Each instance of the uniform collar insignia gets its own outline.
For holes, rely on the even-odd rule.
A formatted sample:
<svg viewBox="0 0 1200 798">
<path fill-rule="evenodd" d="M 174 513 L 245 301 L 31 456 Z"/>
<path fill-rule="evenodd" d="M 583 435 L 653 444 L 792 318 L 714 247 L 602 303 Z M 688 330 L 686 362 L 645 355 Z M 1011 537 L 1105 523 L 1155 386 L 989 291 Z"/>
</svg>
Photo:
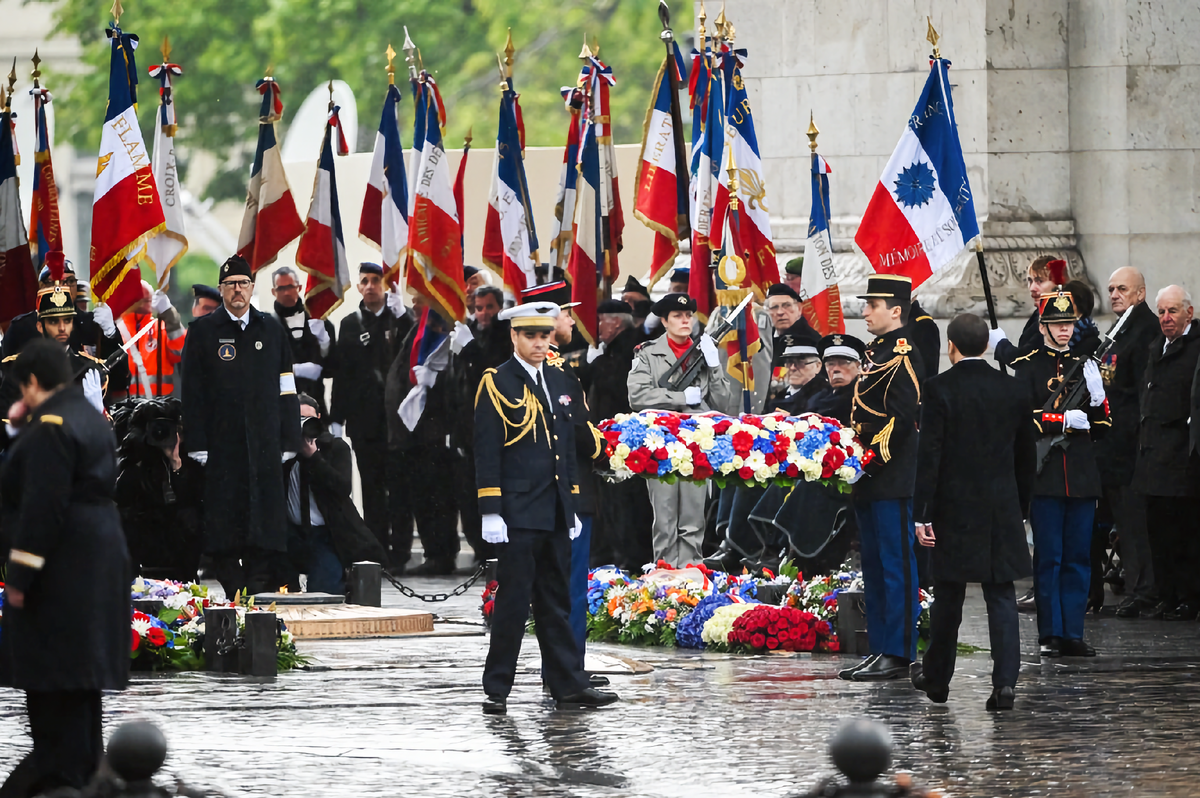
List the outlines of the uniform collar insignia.
<svg viewBox="0 0 1200 798">
<path fill-rule="evenodd" d="M 897 354 L 906 355 L 912 351 L 913 347 L 908 343 L 906 338 L 898 338 L 896 342 L 894 350 Z"/>
</svg>

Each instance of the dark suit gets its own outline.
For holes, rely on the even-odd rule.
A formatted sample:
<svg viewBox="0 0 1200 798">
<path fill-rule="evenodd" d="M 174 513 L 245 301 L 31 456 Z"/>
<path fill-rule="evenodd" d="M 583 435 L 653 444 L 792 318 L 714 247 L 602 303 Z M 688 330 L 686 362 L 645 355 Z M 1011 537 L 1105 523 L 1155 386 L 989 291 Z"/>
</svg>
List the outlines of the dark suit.
<svg viewBox="0 0 1200 798">
<path fill-rule="evenodd" d="M 1026 355 L 1041 344 L 1042 336 L 1040 325 L 1040 314 L 1036 308 L 1023 327 L 1022 331 L 1016 344 L 1006 339 L 999 342 L 994 349 L 994 358 L 996 362 L 1006 367 L 1012 368 L 1015 360 L 1019 357 Z"/>
<path fill-rule="evenodd" d="M 499 514 L 507 526 L 508 543 L 498 546 L 497 592 L 490 646 L 482 682 L 488 696 L 506 698 L 511 689 L 531 601 L 546 683 L 556 700 L 578 693 L 587 687 L 568 620 L 569 602 L 567 574 L 570 557 L 569 527 L 574 524 L 578 489 L 575 435 L 569 404 L 559 399 L 573 394 L 566 374 L 554 367 L 542 364 L 543 391 L 515 356 L 496 369 L 485 372 L 475 403 L 475 460 L 479 510 L 482 515 Z"/>
<path fill-rule="evenodd" d="M 924 373 L 919 375 L 922 381 L 939 373 L 941 352 L 942 350 L 940 330 L 931 316 L 914 300 L 911 306 L 909 322 L 907 326 L 912 340 L 921 356 L 924 368 Z"/>
<path fill-rule="evenodd" d="M 1018 619 L 1013 581 L 1033 573 L 1023 528 L 1036 472 L 1034 429 L 1028 410 L 1030 401 L 1023 383 L 992 368 L 984 360 L 965 360 L 924 383 L 914 513 L 917 523 L 931 523 L 937 542 L 933 549 L 934 601 L 931 617 L 931 640 L 923 662 L 924 673 L 933 685 L 946 686 L 952 678 L 966 582 L 980 582 L 987 602 L 995 688 L 1015 686 L 1020 662 Z"/>
</svg>

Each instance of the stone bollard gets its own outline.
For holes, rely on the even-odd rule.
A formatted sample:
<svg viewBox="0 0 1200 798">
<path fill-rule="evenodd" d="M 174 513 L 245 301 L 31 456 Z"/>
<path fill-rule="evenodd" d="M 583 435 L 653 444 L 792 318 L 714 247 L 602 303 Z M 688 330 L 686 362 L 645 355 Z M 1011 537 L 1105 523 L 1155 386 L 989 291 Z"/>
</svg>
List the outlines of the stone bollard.
<svg viewBox="0 0 1200 798">
<path fill-rule="evenodd" d="M 248 612 L 245 617 L 243 646 L 239 650 L 239 672 L 244 675 L 263 677 L 277 675 L 278 639 L 279 633 L 277 615 L 272 612 Z"/>
<path fill-rule="evenodd" d="M 860 591 L 840 590 L 837 596 L 837 631 L 840 653 L 849 654 L 866 655 L 869 651 L 863 607 L 864 594 Z"/>
<path fill-rule="evenodd" d="M 347 582 L 347 603 L 362 606 L 381 607 L 382 601 L 381 587 L 382 575 L 382 569 L 380 564 L 371 562 L 355 562 L 350 569 L 350 576 Z"/>
<path fill-rule="evenodd" d="M 167 753 L 167 741 L 162 731 L 152 723 L 145 721 L 134 721 L 122 724 L 113 733 L 108 743 L 106 757 L 109 766 L 126 784 L 124 795 L 162 795 L 155 790 L 151 779 L 165 762 Z"/>
<path fill-rule="evenodd" d="M 204 611 L 205 635 L 204 642 L 205 670 L 226 673 L 237 673 L 239 669 L 239 661 L 237 647 L 238 630 L 237 625 L 237 611 L 233 608 L 209 608 Z"/>
</svg>

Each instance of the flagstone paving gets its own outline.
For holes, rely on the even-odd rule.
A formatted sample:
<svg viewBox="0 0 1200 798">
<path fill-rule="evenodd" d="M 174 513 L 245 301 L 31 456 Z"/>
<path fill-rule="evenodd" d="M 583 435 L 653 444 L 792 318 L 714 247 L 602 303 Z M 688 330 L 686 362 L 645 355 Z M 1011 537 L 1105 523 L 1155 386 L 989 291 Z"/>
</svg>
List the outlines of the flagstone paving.
<svg viewBox="0 0 1200 798">
<path fill-rule="evenodd" d="M 1016 712 L 985 713 L 990 667 L 986 652 L 962 658 L 948 704 L 932 705 L 905 682 L 865 685 L 837 681 L 835 671 L 850 660 L 828 655 L 741 657 L 606 645 L 590 647 L 592 653 L 632 657 L 653 667 L 650 673 L 613 676 L 622 701 L 613 708 L 589 712 L 557 712 L 538 686 L 536 643 L 529 639 L 507 718 L 481 715 L 479 681 L 488 640 L 466 624 L 438 625 L 456 634 L 417 638 L 303 643 L 301 650 L 314 658 L 314 669 L 263 681 L 204 674 L 136 677 L 128 691 L 106 698 L 107 730 L 132 717 L 150 718 L 164 727 L 172 749 L 163 775 L 232 796 L 781 796 L 800 794 L 831 771 L 825 745 L 842 717 L 866 716 L 887 723 L 895 742 L 895 768 L 913 772 L 916 783 L 961 796 L 1189 796 L 1198 793 L 1200 748 L 1195 719 L 1200 708 L 1200 624 L 1088 619 L 1088 637 L 1102 653 L 1097 659 L 1038 663 L 1032 616 L 1022 616 L 1023 665 Z M 27 750 L 21 694 L 0 689 L 0 773 L 6 773 Z M 969 595 L 963 641 L 986 647 L 988 637 L 978 590 Z M 478 619 L 478 589 L 435 608 L 444 618 Z M 445 590 L 453 579 L 411 579 L 417 589 Z M 420 607 L 388 587 L 385 605 Z"/>
</svg>

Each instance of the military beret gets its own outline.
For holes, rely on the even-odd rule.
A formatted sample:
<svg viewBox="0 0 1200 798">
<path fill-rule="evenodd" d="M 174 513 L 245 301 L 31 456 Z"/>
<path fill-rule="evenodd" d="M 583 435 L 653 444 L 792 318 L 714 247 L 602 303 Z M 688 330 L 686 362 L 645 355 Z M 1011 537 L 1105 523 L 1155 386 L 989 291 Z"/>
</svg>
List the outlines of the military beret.
<svg viewBox="0 0 1200 798">
<path fill-rule="evenodd" d="M 804 258 L 803 256 L 799 256 L 788 261 L 784 268 L 785 273 L 789 275 L 800 276 L 802 273 Z"/>
<path fill-rule="evenodd" d="M 690 267 L 680 267 L 672 270 L 669 278 L 669 282 L 676 283 L 688 283 L 690 279 Z"/>
<path fill-rule="evenodd" d="M 639 293 L 649 298 L 650 295 L 648 290 L 636 279 L 631 274 L 627 279 L 626 283 L 621 293 Z"/>
<path fill-rule="evenodd" d="M 694 312 L 697 307 L 696 301 L 685 293 L 671 293 L 666 295 L 651 307 L 651 313 L 662 318 L 667 318 L 672 311 L 687 311 Z"/>
<path fill-rule="evenodd" d="M 775 283 L 768 289 L 767 296 L 787 296 L 800 303 L 800 296 L 795 290 L 783 283 Z"/>
<path fill-rule="evenodd" d="M 236 254 L 231 256 L 224 262 L 220 268 L 219 277 L 219 283 L 230 277 L 241 276 L 249 278 L 253 277 L 250 265 L 244 258 Z"/>
<path fill-rule="evenodd" d="M 463 269 L 464 273 L 464 280 L 467 280 L 480 272 L 479 268 L 472 266 L 468 265 L 464 265 Z"/>
<path fill-rule="evenodd" d="M 633 307 L 628 303 L 618 299 L 607 299 L 599 303 L 597 310 L 597 314 L 633 314 Z"/>
<path fill-rule="evenodd" d="M 220 302 L 222 301 L 220 293 L 216 288 L 202 284 L 192 284 L 192 292 L 195 298 L 205 298 Z"/>
<path fill-rule="evenodd" d="M 359 265 L 359 273 L 362 274 L 366 273 L 371 274 L 376 274 L 382 276 L 384 272 L 383 267 L 379 264 L 372 262 L 361 262 Z"/>
</svg>

